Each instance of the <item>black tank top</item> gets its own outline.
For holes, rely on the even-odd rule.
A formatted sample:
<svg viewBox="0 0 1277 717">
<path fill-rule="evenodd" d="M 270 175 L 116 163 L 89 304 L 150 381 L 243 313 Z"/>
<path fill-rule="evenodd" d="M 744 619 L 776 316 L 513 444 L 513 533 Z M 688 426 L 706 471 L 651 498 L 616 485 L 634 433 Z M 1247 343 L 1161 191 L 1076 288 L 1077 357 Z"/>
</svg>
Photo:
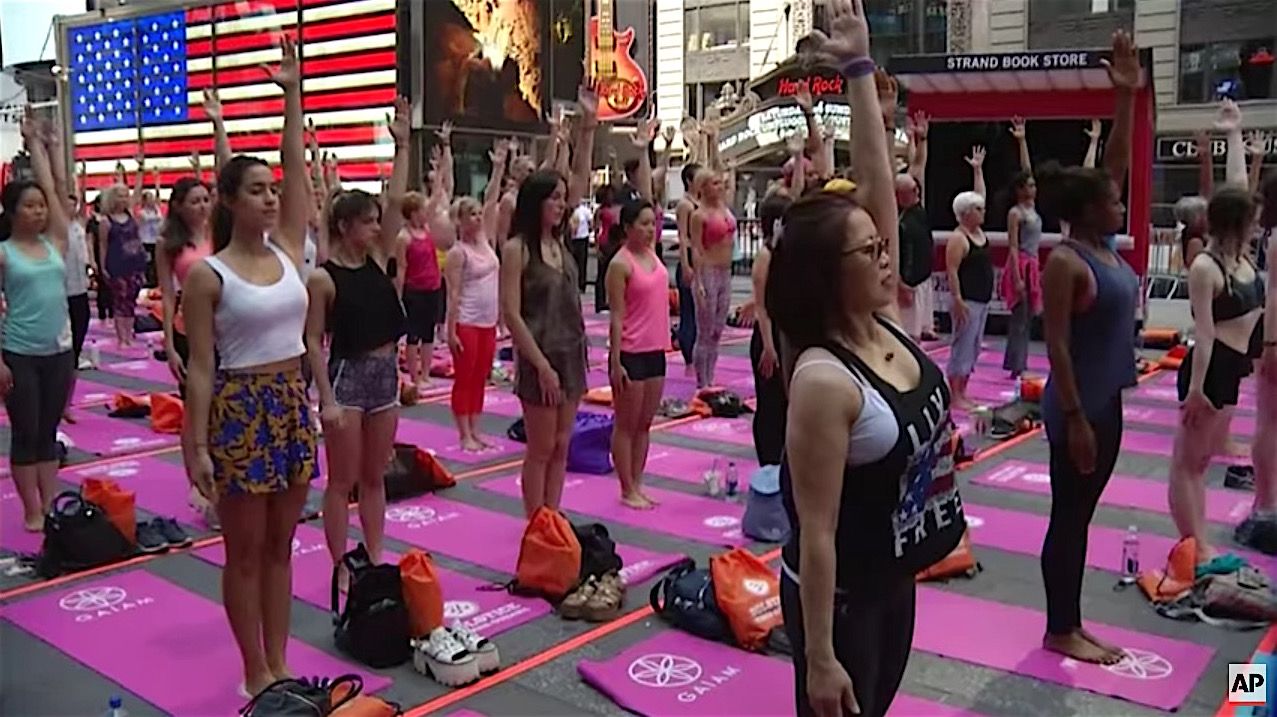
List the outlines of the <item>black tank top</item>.
<svg viewBox="0 0 1277 717">
<path fill-rule="evenodd" d="M 1244 316 L 1252 311 L 1263 307 L 1265 303 L 1265 289 L 1259 268 L 1246 256 L 1241 259 L 1251 264 L 1255 275 L 1250 282 L 1241 282 L 1228 272 L 1220 256 L 1211 251 L 1204 251 L 1217 265 L 1224 277 L 1225 290 L 1212 300 L 1212 314 L 1214 322 L 1221 322 Z"/>
<path fill-rule="evenodd" d="M 845 464 L 835 542 L 837 568 L 835 586 L 846 589 L 872 575 L 896 576 L 913 575 L 940 560 L 955 548 L 967 527 L 956 482 L 953 450 L 955 433 L 949 411 L 950 393 L 940 368 L 889 322 L 880 320 L 910 351 L 920 366 L 921 378 L 916 389 L 902 394 L 847 349 L 832 342 L 822 346 L 884 397 L 896 419 L 899 433 L 896 443 L 884 457 L 872 463 L 854 466 Z M 781 477 L 782 498 L 791 524 L 791 536 L 781 553 L 786 571 L 795 576 L 799 568 L 800 522 L 795 506 L 787 459 L 782 460 Z"/>
<path fill-rule="evenodd" d="M 332 278 L 336 289 L 334 300 L 328 316 L 327 326 L 331 336 L 330 357 L 337 359 L 355 358 L 386 344 L 395 342 L 407 332 L 404 309 L 392 280 L 397 268 L 393 258 L 389 260 L 386 272 L 369 256 L 363 266 L 354 269 L 340 266 L 330 260 L 321 265 Z"/>
<path fill-rule="evenodd" d="M 994 286 L 994 272 L 987 237 L 983 244 L 977 244 L 960 228 L 957 232 L 967 241 L 969 249 L 958 268 L 958 276 L 961 288 L 961 295 L 964 300 L 985 303 L 992 299 Z"/>
</svg>

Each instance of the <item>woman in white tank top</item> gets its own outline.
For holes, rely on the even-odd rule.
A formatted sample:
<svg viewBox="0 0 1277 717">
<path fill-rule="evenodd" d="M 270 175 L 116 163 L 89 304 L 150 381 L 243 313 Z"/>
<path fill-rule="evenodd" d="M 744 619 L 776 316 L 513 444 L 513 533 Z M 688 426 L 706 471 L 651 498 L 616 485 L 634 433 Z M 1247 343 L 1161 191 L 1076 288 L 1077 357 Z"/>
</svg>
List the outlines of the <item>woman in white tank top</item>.
<svg viewBox="0 0 1277 717">
<path fill-rule="evenodd" d="M 213 219 L 214 255 L 193 266 L 183 287 L 182 306 L 190 347 L 184 439 L 190 480 L 217 507 L 227 548 L 222 600 L 243 661 L 243 692 L 251 696 L 277 679 L 292 676 L 285 659 L 291 601 L 291 541 L 311 482 L 318 474 L 317 441 L 300 366 L 308 298 L 300 276 L 311 195 L 306 171 L 299 69 L 294 42 L 286 34 L 282 41 L 283 60 L 270 78 L 283 89 L 285 113 L 281 151 L 284 182 L 278 185 L 268 164 L 254 157 L 236 156 L 221 168 L 218 178 L 218 200 Z"/>
</svg>

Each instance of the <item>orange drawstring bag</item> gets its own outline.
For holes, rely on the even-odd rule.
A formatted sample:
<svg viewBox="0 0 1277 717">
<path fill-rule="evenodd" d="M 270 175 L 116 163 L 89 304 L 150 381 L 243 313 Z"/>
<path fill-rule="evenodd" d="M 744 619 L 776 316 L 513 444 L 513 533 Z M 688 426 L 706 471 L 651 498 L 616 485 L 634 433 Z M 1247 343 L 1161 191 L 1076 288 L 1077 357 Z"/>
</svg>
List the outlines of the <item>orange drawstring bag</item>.
<svg viewBox="0 0 1277 717">
<path fill-rule="evenodd" d="M 96 478 L 85 478 L 81 487 L 81 494 L 84 499 L 100 507 L 105 513 L 110 521 L 132 546 L 136 544 L 136 529 L 135 496 L 133 491 L 126 490 L 113 480 Z"/>
<path fill-rule="evenodd" d="M 419 550 L 413 549 L 401 557 L 399 564 L 403 596 L 408 609 L 411 637 L 421 637 L 427 635 L 436 628 L 443 625 L 443 602 L 442 589 L 430 555 Z"/>
<path fill-rule="evenodd" d="M 184 403 L 182 399 L 172 394 L 160 393 L 152 393 L 150 397 L 152 430 L 158 433 L 180 435 L 183 429 L 184 415 Z"/>
<path fill-rule="evenodd" d="M 736 548 L 726 553 L 710 557 L 710 570 L 715 599 L 729 626 L 738 645 L 749 650 L 760 650 L 765 647 L 772 631 L 784 624 L 780 602 L 778 576 L 756 556 L 742 548 Z"/>
<path fill-rule="evenodd" d="M 517 594 L 535 594 L 557 602 L 574 589 L 580 580 L 581 548 L 571 524 L 562 513 L 542 505 L 534 514 L 523 534 L 512 591 Z"/>
<path fill-rule="evenodd" d="M 588 403 L 598 405 L 611 406 L 613 402 L 612 390 L 610 386 L 587 390 L 583 400 Z"/>
<path fill-rule="evenodd" d="M 1137 584 L 1150 602 L 1157 603 L 1173 602 L 1188 593 L 1193 587 L 1196 580 L 1197 546 L 1194 537 L 1181 538 L 1172 548 L 1164 570 L 1148 570 L 1140 573 L 1137 578 Z"/>
<path fill-rule="evenodd" d="M 939 580 L 955 577 L 973 577 L 982 569 L 979 563 L 975 558 L 970 541 L 969 530 L 963 532 L 963 534 L 957 546 L 945 557 L 917 574 L 916 581 L 921 582 Z"/>
</svg>

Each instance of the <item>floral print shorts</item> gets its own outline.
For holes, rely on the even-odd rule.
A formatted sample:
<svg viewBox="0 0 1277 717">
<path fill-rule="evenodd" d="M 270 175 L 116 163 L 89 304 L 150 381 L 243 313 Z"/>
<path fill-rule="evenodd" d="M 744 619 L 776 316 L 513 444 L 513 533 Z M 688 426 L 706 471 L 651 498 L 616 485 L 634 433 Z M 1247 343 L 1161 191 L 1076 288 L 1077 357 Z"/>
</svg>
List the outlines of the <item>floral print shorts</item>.
<svg viewBox="0 0 1277 717">
<path fill-rule="evenodd" d="M 213 463 L 214 481 L 220 493 L 234 495 L 278 493 L 296 485 L 306 484 L 319 475 L 317 440 L 304 379 L 300 369 L 276 373 L 244 373 L 218 372 L 215 380 L 210 413 L 209 453 Z"/>
</svg>

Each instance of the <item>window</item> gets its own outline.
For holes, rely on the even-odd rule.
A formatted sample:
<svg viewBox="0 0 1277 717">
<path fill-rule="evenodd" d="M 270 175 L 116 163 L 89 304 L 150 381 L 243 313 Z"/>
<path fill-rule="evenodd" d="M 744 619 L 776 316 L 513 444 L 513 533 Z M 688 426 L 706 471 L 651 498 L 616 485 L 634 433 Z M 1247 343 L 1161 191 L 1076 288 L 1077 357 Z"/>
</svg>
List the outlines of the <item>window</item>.
<svg viewBox="0 0 1277 717">
<path fill-rule="evenodd" d="M 750 34 L 749 23 L 749 0 L 744 1 L 702 5 L 703 6 L 686 8 L 684 21 L 687 50 L 692 52 L 737 47 L 748 43 Z"/>
<path fill-rule="evenodd" d="M 685 85 L 685 107 L 687 112 L 694 117 L 704 117 L 707 109 L 719 98 L 724 83 L 693 83 Z"/>
<path fill-rule="evenodd" d="M 1249 41 L 1212 43 L 1204 45 L 1184 45 L 1180 50 L 1179 101 L 1186 103 L 1210 103 L 1226 96 L 1238 100 L 1272 98 L 1277 90 L 1273 82 L 1274 38 L 1268 37 Z"/>
<path fill-rule="evenodd" d="M 872 52 L 878 64 L 885 64 L 894 55 L 902 55 L 926 53 L 945 53 L 948 48 L 947 0 L 864 0 L 865 8 L 873 35 Z M 818 0 L 813 7 L 813 27 L 828 32 L 829 16 L 827 7 L 822 0 Z"/>
</svg>

